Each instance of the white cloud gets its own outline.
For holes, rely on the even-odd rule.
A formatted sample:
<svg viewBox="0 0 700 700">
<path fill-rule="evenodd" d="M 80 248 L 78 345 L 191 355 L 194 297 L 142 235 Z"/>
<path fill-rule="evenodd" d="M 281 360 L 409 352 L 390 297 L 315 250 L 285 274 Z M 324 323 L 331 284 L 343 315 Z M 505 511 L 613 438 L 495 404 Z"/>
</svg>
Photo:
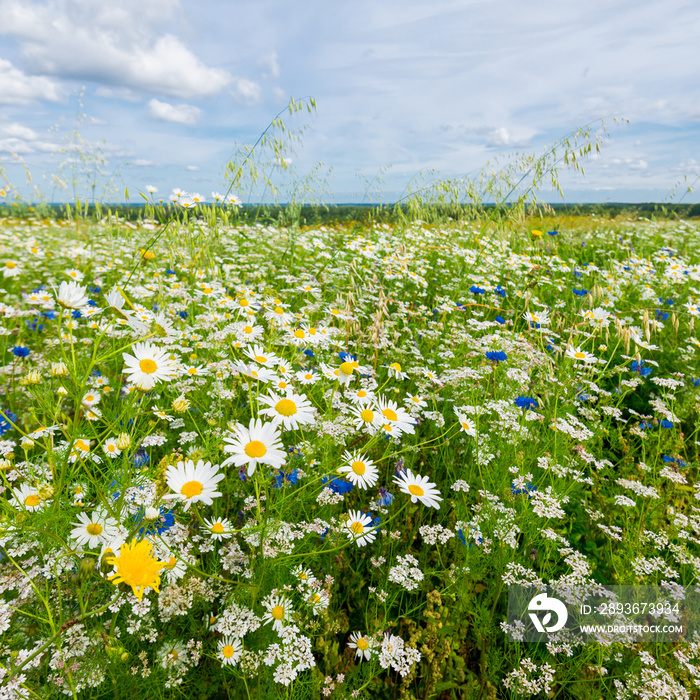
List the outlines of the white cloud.
<svg viewBox="0 0 700 700">
<path fill-rule="evenodd" d="M 49 153 L 57 151 L 59 148 L 58 144 L 44 140 L 37 132 L 30 128 L 16 122 L 0 125 L 0 153 L 7 153 L 19 156 L 37 153 Z"/>
<path fill-rule="evenodd" d="M 186 168 L 186 170 L 192 172 L 196 172 L 200 171 L 200 167 L 196 165 L 187 165 Z"/>
<path fill-rule="evenodd" d="M 260 102 L 262 91 L 260 85 L 254 82 L 244 78 L 236 78 L 232 94 L 237 101 L 248 106 L 252 106 Z"/>
<path fill-rule="evenodd" d="M 186 104 L 175 105 L 160 101 L 154 98 L 149 101 L 148 106 L 149 115 L 155 119 L 188 125 L 194 125 L 202 115 L 202 110 L 194 106 Z"/>
<path fill-rule="evenodd" d="M 277 52 L 273 51 L 261 57 L 259 65 L 268 72 L 263 73 L 261 77 L 265 80 L 274 80 L 280 77 L 280 69 Z"/>
<path fill-rule="evenodd" d="M 129 0 L 115 4 L 94 0 L 50 0 L 44 3 L 30 3 L 25 0 L 5 0 L 0 3 L 0 33 L 13 36 L 19 41 L 23 58 L 34 72 L 98 83 L 105 85 L 184 98 L 213 96 L 221 92 L 231 81 L 231 75 L 225 70 L 208 67 L 198 58 L 174 34 L 162 33 L 160 25 L 180 7 L 174 0 Z"/>
<path fill-rule="evenodd" d="M 60 99 L 60 89 L 58 83 L 50 78 L 39 76 L 29 76 L 13 66 L 11 62 L 0 58 L 0 104 L 25 104 L 38 100 L 56 101 Z"/>
</svg>

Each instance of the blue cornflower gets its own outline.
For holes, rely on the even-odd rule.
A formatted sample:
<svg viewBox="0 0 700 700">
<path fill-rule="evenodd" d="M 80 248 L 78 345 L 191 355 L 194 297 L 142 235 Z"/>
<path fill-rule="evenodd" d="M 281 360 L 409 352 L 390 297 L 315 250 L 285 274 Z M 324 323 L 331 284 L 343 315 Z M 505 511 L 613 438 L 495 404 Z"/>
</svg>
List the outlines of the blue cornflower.
<svg viewBox="0 0 700 700">
<path fill-rule="evenodd" d="M 356 356 L 344 351 L 342 351 L 338 353 L 339 359 L 343 362 L 350 362 L 357 361 L 357 357 Z"/>
<path fill-rule="evenodd" d="M 583 275 L 583 273 L 577 270 L 575 270 L 574 269 L 573 274 L 576 278 L 581 278 Z"/>
<path fill-rule="evenodd" d="M 3 411 L 0 411 L 0 435 L 3 435 L 9 431 L 13 429 L 12 424 L 17 424 L 18 416 L 11 411 L 7 410 Z"/>
<path fill-rule="evenodd" d="M 322 477 L 322 483 L 327 485 L 334 493 L 342 495 L 353 490 L 354 487 L 352 483 L 339 477 Z"/>
<path fill-rule="evenodd" d="M 394 496 L 390 493 L 383 487 L 379 487 L 379 497 L 377 503 L 381 506 L 389 506 L 393 500 Z"/>
<path fill-rule="evenodd" d="M 582 296 L 586 296 L 589 292 L 589 291 L 582 288 L 583 289 L 575 289 L 575 288 L 571 291 L 573 291 L 574 295 L 582 297 Z"/>
<path fill-rule="evenodd" d="M 82 318 L 82 314 L 79 310 L 75 309 L 71 311 L 71 317 L 75 320 Z"/>
<path fill-rule="evenodd" d="M 700 378 L 693 378 L 692 381 L 693 385 L 697 387 L 700 386 Z"/>
<path fill-rule="evenodd" d="M 240 465 L 238 472 L 239 480 L 243 482 L 248 481 L 247 470 L 247 469 L 246 465 L 242 465 L 241 467 Z"/>
<path fill-rule="evenodd" d="M 170 275 L 175 275 L 176 273 L 177 272 L 169 268 L 167 270 L 166 268 L 165 274 Z"/>
<path fill-rule="evenodd" d="M 50 320 L 53 320 L 57 318 L 57 313 L 53 310 L 47 310 L 49 311 L 44 311 L 40 313 L 40 315 Z"/>
<path fill-rule="evenodd" d="M 507 354 L 503 351 L 487 351 L 484 356 L 489 360 L 497 364 L 498 363 L 507 360 Z"/>
<path fill-rule="evenodd" d="M 652 373 L 653 369 L 650 367 L 644 365 L 644 360 L 636 361 L 636 360 L 631 363 L 630 369 L 634 372 L 638 374 L 643 377 L 647 377 Z"/>
<path fill-rule="evenodd" d="M 546 233 L 550 236 L 556 236 L 559 234 L 558 230 L 551 230 Z"/>
<path fill-rule="evenodd" d="M 496 316 L 494 320 L 498 323 L 502 325 L 506 324 L 505 323 L 505 319 L 504 318 L 500 316 Z"/>
<path fill-rule="evenodd" d="M 30 355 L 30 349 L 22 345 L 17 345 L 19 346 L 14 346 L 11 350 L 12 354 L 13 354 L 17 357 L 24 358 Z"/>
<path fill-rule="evenodd" d="M 653 428 L 653 427 L 652 423 L 646 420 L 643 420 L 639 425 L 640 429 L 645 430 Z"/>
<path fill-rule="evenodd" d="M 99 286 L 89 286 L 88 284 L 87 288 L 88 292 L 95 294 L 100 294 L 101 292 L 101 287 Z"/>
<path fill-rule="evenodd" d="M 25 321 L 28 328 L 33 331 L 40 331 L 44 329 L 44 324 L 39 324 L 39 318 L 38 316 L 32 321 Z"/>
<path fill-rule="evenodd" d="M 467 546 L 467 542 L 463 532 L 460 528 L 457 533 L 460 540 L 464 546 Z"/>
<path fill-rule="evenodd" d="M 293 485 L 297 484 L 299 479 L 298 471 L 296 468 L 291 471 L 285 474 L 285 471 L 279 470 L 275 477 L 273 484 L 274 488 L 281 488 L 284 483 L 289 483 Z"/>
<path fill-rule="evenodd" d="M 312 349 L 308 348 L 303 351 L 304 352 L 302 353 L 311 358 L 314 358 L 315 356 L 314 352 Z"/>
<path fill-rule="evenodd" d="M 662 419 L 661 421 L 660 419 L 659 425 L 661 428 L 669 430 L 673 428 L 673 423 L 670 421 L 666 419 Z"/>
<path fill-rule="evenodd" d="M 134 453 L 130 460 L 136 467 L 140 467 L 145 465 L 150 462 L 150 458 L 146 450 L 142 448 L 138 448 Z"/>
<path fill-rule="evenodd" d="M 514 399 L 514 404 L 520 408 L 524 410 L 533 410 L 538 408 L 538 404 L 537 400 L 533 398 L 520 395 Z"/>
<path fill-rule="evenodd" d="M 98 305 L 96 301 L 92 299 L 89 299 L 87 303 L 88 306 L 93 307 L 98 307 Z"/>
<path fill-rule="evenodd" d="M 537 487 L 534 487 L 531 482 L 527 482 L 523 489 L 516 487 L 514 481 L 511 485 L 511 491 L 513 495 L 526 494 L 528 495 L 528 498 L 531 498 L 530 492 L 537 490 Z"/>
<path fill-rule="evenodd" d="M 662 320 L 664 321 L 668 319 L 670 314 L 667 312 L 661 311 L 660 309 L 656 309 L 655 311 L 655 315 L 657 319 L 658 320 Z"/>
<path fill-rule="evenodd" d="M 185 320 L 187 319 L 189 315 L 187 311 L 183 310 L 181 311 L 179 311 L 178 314 L 181 319 Z"/>
<path fill-rule="evenodd" d="M 499 285 L 497 285 L 494 290 L 495 293 L 503 297 L 504 299 L 506 296 L 506 290 Z"/>
<path fill-rule="evenodd" d="M 476 285 L 472 285 L 469 289 L 470 292 L 477 295 L 484 294 L 486 290 Z"/>
<path fill-rule="evenodd" d="M 157 518 L 150 520 L 145 519 L 145 509 L 142 505 L 132 517 L 133 526 L 137 526 L 144 523 L 142 527 L 137 531 L 142 535 L 155 533 L 160 534 L 171 528 L 175 522 L 175 517 L 173 512 L 163 507 L 161 507 Z"/>
</svg>

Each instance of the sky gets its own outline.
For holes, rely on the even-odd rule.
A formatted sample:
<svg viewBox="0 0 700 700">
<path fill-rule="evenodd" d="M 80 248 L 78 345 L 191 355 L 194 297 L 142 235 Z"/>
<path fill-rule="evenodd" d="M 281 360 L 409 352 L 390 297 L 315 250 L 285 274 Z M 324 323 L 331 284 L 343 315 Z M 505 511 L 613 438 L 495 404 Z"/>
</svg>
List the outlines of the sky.
<svg viewBox="0 0 700 700">
<path fill-rule="evenodd" d="M 281 153 L 258 149 L 254 161 L 278 188 L 278 201 L 393 202 L 440 179 L 479 178 L 526 154 L 540 156 L 584 125 L 601 138 L 600 149 L 582 161 L 584 173 L 559 169 L 564 199 L 548 185 L 539 189 L 539 198 L 553 202 L 700 202 L 700 4 L 695 1 L 533 0 L 356 0 L 352 2 L 269 0 L 118 0 L 0 0 L 0 168 L 23 198 L 70 202 L 76 194 L 111 202 L 123 201 L 126 187 L 135 202 L 148 185 L 159 189 L 153 197 L 167 199 L 174 188 L 198 193 L 211 202 L 212 192 L 227 192 L 226 166 L 246 144 L 252 145 L 290 100 L 314 99 L 317 108 L 282 117 L 286 131 L 273 127 L 268 133 L 285 146 Z M 244 202 L 269 198 L 270 194 L 246 185 L 236 193 Z"/>
</svg>

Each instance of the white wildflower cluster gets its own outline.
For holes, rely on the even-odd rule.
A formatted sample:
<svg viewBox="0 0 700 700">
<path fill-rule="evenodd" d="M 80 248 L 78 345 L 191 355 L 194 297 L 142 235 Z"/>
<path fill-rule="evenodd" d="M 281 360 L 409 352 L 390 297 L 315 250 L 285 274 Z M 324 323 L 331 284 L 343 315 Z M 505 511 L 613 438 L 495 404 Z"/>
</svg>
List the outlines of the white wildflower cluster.
<svg viewBox="0 0 700 700">
<path fill-rule="evenodd" d="M 282 643 L 274 643 L 269 646 L 263 658 L 263 662 L 269 666 L 277 665 L 274 672 L 274 681 L 283 685 L 288 686 L 295 680 L 300 673 L 311 668 L 316 665 L 312 650 L 311 639 L 303 634 L 296 625 L 288 624 L 278 632 Z"/>
<path fill-rule="evenodd" d="M 566 496 L 558 496 L 553 493 L 551 485 L 544 490 L 535 490 L 530 493 L 532 507 L 535 513 L 540 517 L 547 518 L 563 518 L 566 514 L 562 507 L 562 503 L 568 503 L 570 497 Z"/>
<path fill-rule="evenodd" d="M 416 590 L 425 576 L 418 566 L 418 560 L 413 556 L 409 554 L 402 557 L 397 557 L 398 564 L 392 567 L 389 572 L 388 580 L 400 585 L 408 591 Z"/>
<path fill-rule="evenodd" d="M 679 578 L 679 573 L 672 569 L 659 557 L 646 558 L 640 555 L 633 560 L 631 564 L 632 568 L 637 576 L 647 576 L 658 572 L 669 578 Z"/>
<path fill-rule="evenodd" d="M 438 524 L 434 525 L 424 525 L 419 528 L 420 535 L 425 543 L 431 545 L 439 544 L 443 545 L 456 535 L 453 531 Z"/>
<path fill-rule="evenodd" d="M 413 665 L 420 662 L 421 656 L 420 652 L 416 649 L 411 647 L 406 647 L 404 641 L 400 636 L 385 634 L 381 646 L 378 658 L 381 668 L 386 669 L 390 667 L 404 677 L 409 674 Z"/>
<path fill-rule="evenodd" d="M 504 686 L 515 693 L 522 696 L 530 696 L 542 693 L 546 695 L 550 693 L 555 673 L 553 667 L 546 663 L 539 665 L 535 663 L 528 657 L 521 659 L 519 668 L 513 669 L 506 677 L 503 681 Z"/>
<path fill-rule="evenodd" d="M 260 620 L 250 608 L 232 603 L 221 613 L 214 624 L 213 629 L 226 637 L 234 637 L 242 639 L 248 634 L 257 630 L 262 624 Z"/>
</svg>

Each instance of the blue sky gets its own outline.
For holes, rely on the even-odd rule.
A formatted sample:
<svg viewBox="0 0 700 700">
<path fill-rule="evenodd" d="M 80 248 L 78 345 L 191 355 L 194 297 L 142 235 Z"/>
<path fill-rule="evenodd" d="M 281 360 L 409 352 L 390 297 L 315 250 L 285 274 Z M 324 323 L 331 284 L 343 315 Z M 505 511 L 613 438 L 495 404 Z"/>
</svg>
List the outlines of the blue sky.
<svg viewBox="0 0 700 700">
<path fill-rule="evenodd" d="M 288 127 L 306 127 L 301 140 L 287 156 L 290 169 L 272 168 L 284 202 L 290 178 L 299 183 L 308 178 L 313 194 L 337 201 L 395 201 L 411 182 L 472 175 L 498 158 L 502 162 L 515 152 L 539 154 L 559 138 L 584 125 L 604 119 L 608 129 L 600 154 L 584 163 L 585 175 L 562 172 L 565 201 L 669 201 L 682 195 L 684 178 L 693 183 L 700 167 L 700 3 L 671 0 L 663 2 L 590 0 L 586 3 L 539 0 L 401 0 L 339 2 L 262 0 L 229 2 L 162 0 L 0 0 L 0 165 L 26 197 L 35 185 L 49 201 L 71 200 L 74 166 L 66 149 L 79 132 L 84 151 L 104 158 L 94 192 L 107 201 L 121 201 L 126 186 L 133 195 L 153 184 L 166 199 L 174 186 L 211 198 L 212 191 L 225 191 L 224 166 L 239 144 L 253 143 L 289 98 L 315 97 L 317 111 L 285 121 Z M 700 202 L 699 190 L 684 195 L 684 202 Z M 561 197 L 545 188 L 541 198 L 561 202 Z M 613 116 L 628 118 L 616 126 Z M 33 179 L 26 183 L 25 165 Z"/>
</svg>

